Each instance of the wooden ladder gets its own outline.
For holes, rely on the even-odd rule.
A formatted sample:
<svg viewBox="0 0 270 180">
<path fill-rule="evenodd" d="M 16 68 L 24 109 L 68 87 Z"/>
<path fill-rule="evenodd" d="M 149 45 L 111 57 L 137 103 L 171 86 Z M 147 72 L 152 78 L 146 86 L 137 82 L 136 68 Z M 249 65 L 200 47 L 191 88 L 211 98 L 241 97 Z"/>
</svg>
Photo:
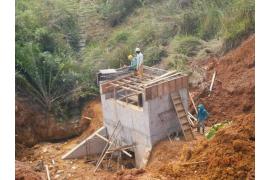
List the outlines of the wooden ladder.
<svg viewBox="0 0 270 180">
<path fill-rule="evenodd" d="M 183 105 L 181 100 L 181 96 L 180 96 L 179 92 L 173 92 L 175 93 L 171 93 L 171 97 L 175 110 L 177 114 L 178 120 L 185 139 L 187 141 L 195 139 L 193 134 L 192 129 L 189 123 L 187 118 L 188 118 Z"/>
</svg>

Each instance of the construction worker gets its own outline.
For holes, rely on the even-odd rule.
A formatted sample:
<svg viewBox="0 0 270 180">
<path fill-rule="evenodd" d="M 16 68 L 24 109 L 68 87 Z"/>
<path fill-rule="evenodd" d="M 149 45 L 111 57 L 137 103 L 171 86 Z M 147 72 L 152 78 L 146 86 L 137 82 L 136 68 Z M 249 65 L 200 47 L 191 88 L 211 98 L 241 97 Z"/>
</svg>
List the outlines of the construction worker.
<svg viewBox="0 0 270 180">
<path fill-rule="evenodd" d="M 131 62 L 129 68 L 129 70 L 136 70 L 137 65 L 136 58 L 132 58 L 134 57 L 131 55 L 129 55 L 128 58 L 128 60 L 132 61 Z"/>
<path fill-rule="evenodd" d="M 139 76 L 142 77 L 143 75 L 143 54 L 141 52 L 140 48 L 137 47 L 135 50 L 136 54 L 136 58 L 135 56 L 137 62 L 137 66 L 136 70 L 137 70 Z"/>
<path fill-rule="evenodd" d="M 205 128 L 205 124 L 204 124 L 206 119 L 207 119 L 209 114 L 208 113 L 203 104 L 199 104 L 198 107 L 198 113 L 197 117 L 198 115 L 197 120 L 198 118 L 197 132 L 200 132 L 200 129 L 201 127 L 204 135 Z"/>
</svg>

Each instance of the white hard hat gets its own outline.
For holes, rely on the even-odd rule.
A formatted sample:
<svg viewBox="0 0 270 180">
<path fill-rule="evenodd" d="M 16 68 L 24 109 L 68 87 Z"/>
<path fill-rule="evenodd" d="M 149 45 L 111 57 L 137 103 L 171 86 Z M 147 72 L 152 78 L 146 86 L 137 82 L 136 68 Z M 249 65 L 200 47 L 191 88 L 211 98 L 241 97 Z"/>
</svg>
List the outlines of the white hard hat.
<svg viewBox="0 0 270 180">
<path fill-rule="evenodd" d="M 136 52 L 140 52 L 140 48 L 136 48 L 135 50 Z"/>
</svg>

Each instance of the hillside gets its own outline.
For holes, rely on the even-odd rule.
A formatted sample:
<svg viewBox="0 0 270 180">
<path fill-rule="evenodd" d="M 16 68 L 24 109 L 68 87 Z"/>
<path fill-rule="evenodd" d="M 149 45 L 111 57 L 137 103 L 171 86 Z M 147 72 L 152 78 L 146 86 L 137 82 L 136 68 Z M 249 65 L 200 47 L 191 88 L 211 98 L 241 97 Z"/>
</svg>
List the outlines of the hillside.
<svg viewBox="0 0 270 180">
<path fill-rule="evenodd" d="M 218 69 L 218 79 L 222 79 L 227 77 L 228 73 L 222 74 L 222 69 L 227 68 L 246 68 L 244 72 L 240 70 L 236 78 L 230 78 L 229 84 L 234 84 L 235 88 L 228 92 L 227 88 L 227 83 L 218 82 L 215 86 L 211 96 L 203 96 L 205 89 L 195 89 L 194 94 L 199 94 L 197 101 L 205 103 L 211 114 L 209 120 L 209 124 L 226 121 L 233 121 L 230 125 L 218 131 L 212 140 L 207 140 L 200 135 L 197 135 L 197 140 L 189 142 L 179 141 L 174 141 L 171 143 L 166 139 L 155 146 L 149 161 L 148 165 L 145 169 L 140 171 L 135 169 L 119 171 L 117 174 L 108 172 L 104 170 L 99 171 L 96 175 L 92 172 L 95 166 L 88 163 L 84 159 L 78 160 L 62 160 L 61 157 L 66 151 L 89 135 L 96 129 L 101 128 L 102 115 L 99 101 L 94 101 L 87 106 L 84 111 L 84 115 L 92 117 L 91 123 L 88 129 L 81 136 L 62 143 L 49 143 L 39 144 L 31 148 L 26 148 L 18 149 L 16 155 L 18 160 L 32 163 L 34 168 L 41 160 L 46 164 L 50 164 L 49 168 L 53 177 L 66 177 L 79 178 L 83 175 L 89 179 L 154 179 L 236 179 L 254 179 L 255 157 L 255 137 L 254 92 L 254 81 L 254 76 L 249 76 L 254 74 L 254 54 L 255 56 L 254 45 L 255 37 L 251 36 L 237 48 L 229 52 L 222 57 L 213 59 L 211 58 L 196 63 L 200 64 L 203 63 L 205 67 L 213 67 L 207 69 L 207 73 L 212 74 L 213 69 Z M 228 99 L 232 102 L 237 102 L 237 108 L 230 106 L 226 107 L 228 104 Z M 236 59 L 243 59 L 238 63 L 231 63 L 229 62 Z M 208 164 L 191 164 L 194 162 L 204 162 L 205 160 Z M 251 80 L 248 84 L 250 86 L 244 86 L 247 78 Z M 56 165 L 51 164 L 52 158 L 56 163 Z M 249 109 L 244 100 L 248 100 Z M 231 93 L 229 99 L 227 93 Z M 205 80 L 210 81 L 210 77 Z M 239 93 L 240 89 L 241 95 Z"/>
</svg>

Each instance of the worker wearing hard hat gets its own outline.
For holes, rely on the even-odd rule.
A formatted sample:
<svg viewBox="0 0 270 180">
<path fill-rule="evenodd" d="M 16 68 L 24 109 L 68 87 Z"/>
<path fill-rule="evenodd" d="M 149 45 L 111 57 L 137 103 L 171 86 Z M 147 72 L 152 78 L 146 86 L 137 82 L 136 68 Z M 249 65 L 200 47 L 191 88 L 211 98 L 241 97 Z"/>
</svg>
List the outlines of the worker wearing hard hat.
<svg viewBox="0 0 270 180">
<path fill-rule="evenodd" d="M 134 57 L 131 55 L 129 55 L 128 58 L 131 62 L 129 68 L 129 70 L 136 70 L 137 66 L 136 58 L 132 58 Z"/>
<path fill-rule="evenodd" d="M 143 54 L 141 52 L 140 48 L 136 48 L 135 50 L 136 54 L 137 67 L 136 68 L 137 71 L 139 76 L 142 77 L 143 75 Z"/>
</svg>

